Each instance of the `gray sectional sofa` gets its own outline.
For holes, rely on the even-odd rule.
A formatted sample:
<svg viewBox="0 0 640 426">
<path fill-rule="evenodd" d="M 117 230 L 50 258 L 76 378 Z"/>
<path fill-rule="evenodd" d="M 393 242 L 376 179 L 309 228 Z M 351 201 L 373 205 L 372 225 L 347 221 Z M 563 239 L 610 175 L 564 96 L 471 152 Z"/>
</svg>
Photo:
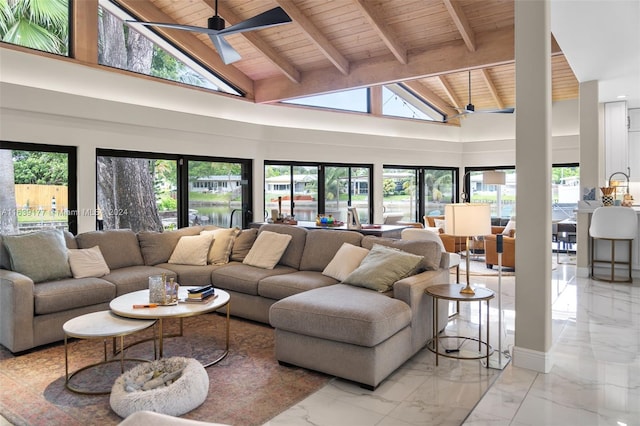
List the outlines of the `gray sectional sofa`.
<svg viewBox="0 0 640 426">
<path fill-rule="evenodd" d="M 438 244 L 427 241 L 407 241 L 365 236 L 353 231 L 311 230 L 289 225 L 265 224 L 259 229 L 246 229 L 236 236 L 227 263 L 201 266 L 167 263 L 181 237 L 198 235 L 205 227 L 192 227 L 163 233 L 116 230 L 87 232 L 74 236 L 64 232 L 64 243 L 68 249 L 99 247 L 109 270 L 108 274 L 98 277 L 76 278 L 65 276 L 39 282 L 11 269 L 15 248 L 9 253 L 10 237 L 0 238 L 0 343 L 14 353 L 63 339 L 62 326 L 67 320 L 86 313 L 107 309 L 113 298 L 125 293 L 148 288 L 148 276 L 162 273 L 174 278 L 182 285 L 201 285 L 210 283 L 231 293 L 231 315 L 271 324 L 276 332 L 276 357 L 280 362 L 297 365 L 352 380 L 373 388 L 427 343 L 431 335 L 432 314 L 431 299 L 423 293 L 426 286 L 449 282 L 448 253 L 442 253 Z M 396 282 L 391 291 L 384 293 L 343 283 L 322 273 L 344 243 L 369 248 L 376 244 L 396 248 L 422 256 L 424 260 L 413 274 Z M 243 263 L 258 234 L 267 231 L 292 236 L 288 245 L 274 269 L 261 268 Z M 49 271 L 56 269 L 46 264 L 57 256 L 54 250 L 48 250 L 49 254 L 36 251 L 29 254 L 34 265 L 27 264 L 26 269 L 41 266 Z M 446 325 L 447 309 L 441 309 L 440 328 Z M 424 271 L 427 259 L 436 266 Z"/>
</svg>

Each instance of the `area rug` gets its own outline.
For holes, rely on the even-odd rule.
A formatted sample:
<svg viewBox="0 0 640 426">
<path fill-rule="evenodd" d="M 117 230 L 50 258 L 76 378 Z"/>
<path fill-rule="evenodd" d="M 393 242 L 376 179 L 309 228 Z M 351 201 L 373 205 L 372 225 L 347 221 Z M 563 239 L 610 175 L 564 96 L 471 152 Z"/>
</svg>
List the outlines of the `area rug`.
<svg viewBox="0 0 640 426">
<path fill-rule="evenodd" d="M 230 329 L 230 351 L 228 356 L 219 363 L 206 369 L 210 380 L 209 394 L 203 405 L 180 417 L 239 426 L 254 426 L 261 425 L 322 387 L 330 380 L 329 376 L 299 368 L 280 366 L 274 356 L 274 330 L 266 325 L 232 318 Z M 56 343 L 15 357 L 0 345 L 0 414 L 15 426 L 30 425 L 117 425 L 122 419 L 111 410 L 108 395 L 82 395 L 66 390 L 65 383 L 64 344 Z M 217 314 L 209 314 L 184 319 L 184 336 L 165 339 L 164 356 L 186 356 L 205 361 L 214 359 L 224 345 L 224 317 Z M 72 383 L 84 389 L 108 389 L 121 373 L 119 363 L 110 363 L 80 373 L 72 378 Z M 71 340 L 69 346 L 69 370 L 74 371 L 84 366 L 101 360 L 103 356 L 102 340 Z M 126 352 L 127 357 L 153 359 L 153 346 L 150 341 L 132 346 Z M 165 330 L 175 333 L 179 330 L 179 320 L 164 321 Z M 126 338 L 125 345 L 152 335 L 150 330 Z M 130 369 L 139 363 L 126 362 L 125 369 Z"/>
</svg>

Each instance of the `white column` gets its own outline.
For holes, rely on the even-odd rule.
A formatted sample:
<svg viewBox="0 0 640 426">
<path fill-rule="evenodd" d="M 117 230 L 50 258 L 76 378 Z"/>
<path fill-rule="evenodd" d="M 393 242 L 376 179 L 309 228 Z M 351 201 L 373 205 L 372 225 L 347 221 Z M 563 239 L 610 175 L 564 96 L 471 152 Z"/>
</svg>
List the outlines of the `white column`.
<svg viewBox="0 0 640 426">
<path fill-rule="evenodd" d="M 515 46 L 517 106 L 516 115 L 517 228 L 516 261 L 516 306 L 515 345 L 513 353 L 514 365 L 542 372 L 550 371 L 552 364 L 550 353 L 551 345 L 551 167 L 551 51 L 550 0 L 515 0 Z"/>
<path fill-rule="evenodd" d="M 600 198 L 600 183 L 605 180 L 601 173 L 603 169 L 602 162 L 604 155 L 603 139 L 601 135 L 600 117 L 598 99 L 598 81 L 589 81 L 579 84 L 579 115 L 580 137 L 580 175 L 581 199 L 586 188 L 594 188 L 596 198 Z M 589 273 L 589 236 L 588 232 L 589 222 L 589 215 L 585 213 L 578 213 L 577 218 L 577 275 L 583 277 L 587 277 Z"/>
</svg>

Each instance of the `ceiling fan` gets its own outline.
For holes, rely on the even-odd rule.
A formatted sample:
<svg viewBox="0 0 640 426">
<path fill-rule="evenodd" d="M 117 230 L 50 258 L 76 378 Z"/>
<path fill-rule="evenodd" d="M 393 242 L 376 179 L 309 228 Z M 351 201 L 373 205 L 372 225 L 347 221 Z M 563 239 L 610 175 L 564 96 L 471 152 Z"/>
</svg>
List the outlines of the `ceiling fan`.
<svg viewBox="0 0 640 426">
<path fill-rule="evenodd" d="M 131 20 L 125 21 L 130 24 L 137 24 L 147 26 L 163 27 L 189 31 L 203 33 L 208 35 L 216 48 L 220 56 L 225 64 L 230 64 L 242 58 L 239 54 L 224 38 L 223 36 L 267 28 L 288 23 L 292 21 L 286 12 L 280 7 L 276 7 L 246 20 L 226 28 L 224 19 L 218 15 L 218 0 L 215 0 L 215 15 L 209 18 L 207 28 L 194 26 L 168 23 L 148 22 L 143 22 Z"/>
<path fill-rule="evenodd" d="M 450 117 L 446 117 L 445 122 L 449 120 L 470 114 L 475 113 L 512 113 L 516 110 L 513 108 L 508 108 L 488 110 L 484 110 L 476 111 L 474 106 L 471 101 L 471 70 L 468 73 L 468 83 L 469 103 L 463 108 L 455 108 L 461 111 L 461 112 L 457 114 Z"/>
</svg>

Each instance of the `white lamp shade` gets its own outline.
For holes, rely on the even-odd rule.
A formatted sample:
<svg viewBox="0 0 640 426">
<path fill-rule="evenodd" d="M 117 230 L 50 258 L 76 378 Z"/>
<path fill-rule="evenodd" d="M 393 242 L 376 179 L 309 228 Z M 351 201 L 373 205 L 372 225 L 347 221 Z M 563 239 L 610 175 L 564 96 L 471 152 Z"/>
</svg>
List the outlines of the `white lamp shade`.
<svg viewBox="0 0 640 426">
<path fill-rule="evenodd" d="M 504 185 L 506 181 L 506 173 L 501 171 L 484 171 L 483 174 L 483 183 L 485 184 Z"/>
<path fill-rule="evenodd" d="M 475 204 L 460 203 L 458 204 L 449 204 L 445 205 L 445 233 L 453 236 L 468 237 L 486 235 L 491 234 L 491 212 L 489 204 Z"/>
</svg>

